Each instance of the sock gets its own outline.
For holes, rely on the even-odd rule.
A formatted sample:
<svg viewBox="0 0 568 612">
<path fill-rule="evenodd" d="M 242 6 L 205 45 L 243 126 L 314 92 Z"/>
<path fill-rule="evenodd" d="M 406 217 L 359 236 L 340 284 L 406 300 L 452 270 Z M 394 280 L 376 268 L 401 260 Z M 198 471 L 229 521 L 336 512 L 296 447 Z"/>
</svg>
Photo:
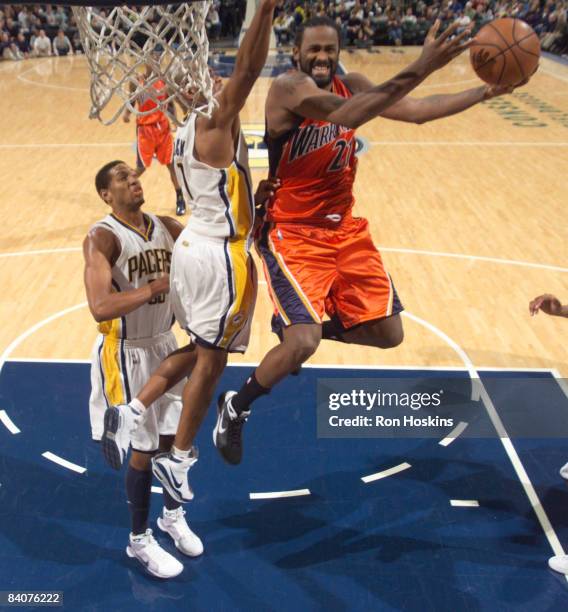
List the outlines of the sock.
<svg viewBox="0 0 568 612">
<path fill-rule="evenodd" d="M 342 335 L 346 330 L 337 319 L 331 319 L 333 320 L 324 321 L 322 325 L 322 339 L 328 340 L 332 340 L 340 342 L 345 342 Z"/>
<path fill-rule="evenodd" d="M 249 409 L 250 404 L 263 395 L 270 393 L 270 389 L 262 386 L 256 379 L 256 372 L 253 372 L 235 396 L 232 397 L 231 404 L 235 411 L 239 414 Z"/>
<path fill-rule="evenodd" d="M 178 449 L 175 445 L 172 445 L 171 450 L 172 455 L 180 459 L 185 459 L 189 458 L 191 452 L 191 448 L 187 450 L 182 450 Z"/>
<path fill-rule="evenodd" d="M 146 407 L 141 401 L 136 398 L 134 398 L 129 402 L 129 406 L 130 406 L 138 411 L 143 415 L 146 411 Z"/>
<path fill-rule="evenodd" d="M 129 509 L 131 514 L 132 532 L 133 535 L 139 535 L 144 533 L 148 527 L 148 519 L 150 506 L 152 471 L 140 471 L 128 465 L 126 476 L 126 490 Z"/>
<path fill-rule="evenodd" d="M 183 197 L 182 190 L 183 189 L 180 188 L 176 189 L 176 197 L 177 199 L 181 199 Z"/>
<path fill-rule="evenodd" d="M 172 498 L 169 494 L 164 488 L 163 490 L 163 495 L 164 505 L 167 510 L 175 510 L 181 506 L 181 504 Z"/>
</svg>

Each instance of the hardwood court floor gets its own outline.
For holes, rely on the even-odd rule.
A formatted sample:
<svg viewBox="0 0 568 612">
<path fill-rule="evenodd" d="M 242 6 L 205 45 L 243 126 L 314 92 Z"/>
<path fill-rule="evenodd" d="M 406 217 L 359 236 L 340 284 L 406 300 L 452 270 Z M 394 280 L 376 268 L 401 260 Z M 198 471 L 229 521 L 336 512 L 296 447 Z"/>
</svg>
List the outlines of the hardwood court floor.
<svg viewBox="0 0 568 612">
<path fill-rule="evenodd" d="M 356 212 L 369 218 L 375 238 L 407 311 L 405 343 L 395 350 L 384 351 L 324 343 L 311 362 L 320 364 L 462 366 L 463 360 L 454 349 L 459 346 L 476 367 L 556 368 L 568 377 L 565 343 L 568 321 L 540 315 L 532 320 L 528 314 L 528 300 L 546 290 L 568 301 L 568 228 L 566 223 L 568 142 L 568 68 L 544 58 L 539 71 L 526 88 L 496 103 L 480 105 L 463 114 L 421 126 L 378 119 L 358 131 L 370 148 L 361 156 L 356 187 Z M 109 128 L 88 119 L 88 68 L 83 57 L 0 63 L 0 173 L 2 177 L 0 209 L 4 222 L 0 243 L 2 297 L 0 301 L 0 353 L 13 358 L 87 359 L 97 330 L 84 303 L 81 244 L 89 225 L 106 214 L 106 208 L 95 192 L 92 179 L 100 166 L 116 157 L 134 164 L 134 124 L 117 123 Z M 379 83 L 416 57 L 418 48 L 394 54 L 387 48 L 379 54 L 343 53 L 346 69 L 361 71 Z M 478 84 L 465 56 L 428 79 L 415 93 L 422 96 L 455 92 Z M 154 164 L 142 178 L 148 211 L 173 215 L 173 193 L 166 170 Z M 257 362 L 275 341 L 269 330 L 270 304 L 265 287 L 261 285 L 250 350 L 240 361 Z M 264 99 L 270 80 L 261 79 L 243 113 L 243 124 L 262 129 Z M 266 169 L 254 170 L 255 182 L 265 175 Z"/>
</svg>

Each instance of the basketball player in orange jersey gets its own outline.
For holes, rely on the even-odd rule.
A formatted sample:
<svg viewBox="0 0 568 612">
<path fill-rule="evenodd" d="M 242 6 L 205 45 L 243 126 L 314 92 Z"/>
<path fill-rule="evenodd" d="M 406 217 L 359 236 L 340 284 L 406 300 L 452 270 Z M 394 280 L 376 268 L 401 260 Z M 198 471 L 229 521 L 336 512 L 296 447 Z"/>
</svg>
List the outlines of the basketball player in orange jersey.
<svg viewBox="0 0 568 612">
<path fill-rule="evenodd" d="M 156 103 L 149 94 L 141 92 L 136 101 L 139 111 L 148 112 L 156 107 L 156 111 L 145 115 L 137 115 L 136 119 L 137 129 L 137 173 L 139 177 L 151 165 L 154 154 L 161 165 L 167 165 L 176 193 L 176 215 L 180 216 L 185 214 L 186 210 L 183 194 L 175 174 L 173 163 L 173 138 L 170 123 L 166 115 L 158 109 Z M 156 92 L 156 97 L 160 100 L 165 100 L 167 96 L 166 84 L 160 80 L 152 85 Z M 129 123 L 131 113 L 127 108 L 123 115 L 123 121 Z M 151 68 L 147 65 L 145 69 L 145 74 L 142 80 L 147 79 L 151 74 Z"/>
<path fill-rule="evenodd" d="M 218 404 L 219 420 L 223 419 L 229 434 L 215 443 L 225 461 L 238 464 L 242 455 L 241 430 L 254 400 L 270 391 L 275 384 L 294 371 L 315 352 L 322 338 L 387 349 L 399 345 L 404 338 L 400 314 L 402 307 L 392 281 L 373 242 L 365 219 L 352 216 L 354 182 L 357 162 L 355 128 L 379 116 L 406 122 L 421 123 L 460 112 L 479 102 L 511 89 L 483 86 L 456 94 L 416 99 L 405 96 L 430 74 L 445 65 L 469 47 L 468 30 L 455 37 L 456 23 L 438 36 L 439 22 L 435 23 L 428 34 L 420 57 L 387 83 L 375 87 L 363 74 L 351 73 L 341 77 L 336 76 L 340 47 L 340 34 L 334 22 L 324 17 L 316 17 L 306 22 L 298 32 L 294 50 L 296 70 L 280 76 L 273 83 L 266 99 L 266 140 L 269 150 L 270 174 L 282 182 L 270 204 L 257 246 L 261 256 L 275 310 L 273 329 L 282 342 L 269 352 L 237 394 L 232 390 L 221 395 Z"/>
</svg>

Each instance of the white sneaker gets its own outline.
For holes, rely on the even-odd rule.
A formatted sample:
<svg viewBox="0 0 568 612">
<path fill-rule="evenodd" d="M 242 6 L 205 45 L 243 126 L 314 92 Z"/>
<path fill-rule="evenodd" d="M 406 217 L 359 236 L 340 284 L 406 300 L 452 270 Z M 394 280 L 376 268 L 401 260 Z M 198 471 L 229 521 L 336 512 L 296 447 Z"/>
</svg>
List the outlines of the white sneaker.
<svg viewBox="0 0 568 612">
<path fill-rule="evenodd" d="M 153 473 L 174 500 L 181 504 L 192 500 L 194 496 L 188 482 L 187 472 L 192 465 L 197 462 L 197 448 L 193 447 L 188 458 L 179 458 L 171 453 L 163 453 L 156 455 L 152 458 L 152 469 Z"/>
<path fill-rule="evenodd" d="M 129 557 L 138 559 L 148 572 L 157 577 L 162 578 L 171 578 L 180 574 L 183 570 L 183 565 L 174 557 L 163 549 L 154 538 L 151 529 L 147 529 L 144 534 L 136 535 L 130 534 L 129 541 L 126 551 Z"/>
<path fill-rule="evenodd" d="M 564 464 L 566 465 L 563 465 L 559 472 L 560 472 L 561 477 L 567 480 L 568 480 L 568 463 Z"/>
<path fill-rule="evenodd" d="M 568 575 L 568 555 L 557 555 L 549 558 L 548 563 L 549 567 L 555 571 L 561 573 Z"/>
<path fill-rule="evenodd" d="M 104 429 L 101 441 L 101 446 L 104 457 L 107 463 L 114 469 L 119 470 L 122 466 L 126 457 L 130 443 L 132 432 L 136 429 L 142 418 L 142 413 L 136 409 L 127 404 L 108 407 L 104 415 Z"/>
<path fill-rule="evenodd" d="M 174 510 L 169 510 L 164 507 L 162 516 L 157 519 L 157 523 L 159 528 L 171 536 L 176 546 L 182 553 L 191 557 L 195 557 L 201 555 L 204 549 L 202 541 L 189 527 L 186 521 L 184 508 L 180 507 Z"/>
</svg>

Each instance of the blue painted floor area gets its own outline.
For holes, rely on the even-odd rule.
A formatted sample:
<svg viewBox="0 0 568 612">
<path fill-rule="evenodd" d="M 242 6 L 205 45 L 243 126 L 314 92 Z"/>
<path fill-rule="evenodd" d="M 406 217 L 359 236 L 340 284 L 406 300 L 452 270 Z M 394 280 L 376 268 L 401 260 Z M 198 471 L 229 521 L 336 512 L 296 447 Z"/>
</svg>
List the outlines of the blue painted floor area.
<svg viewBox="0 0 568 612">
<path fill-rule="evenodd" d="M 89 367 L 84 364 L 8 362 L 0 380 L 0 406 L 22 431 L 14 436 L 0 423 L 0 589 L 64 590 L 65 607 L 72 610 L 302 610 L 406 610 L 411 611 L 566 610 L 568 582 L 546 567 L 551 550 L 500 440 L 461 437 L 445 448 L 435 439 L 317 439 L 315 399 L 317 377 L 408 376 L 408 372 L 342 370 L 305 368 L 299 378 L 291 377 L 258 403 L 245 429 L 245 459 L 239 468 L 223 464 L 212 445 L 213 409 L 199 434 L 200 460 L 190 474 L 197 499 L 187 507 L 190 524 L 205 542 L 205 553 L 200 559 L 183 559 L 186 570 L 177 578 L 166 582 L 147 576 L 124 552 L 130 528 L 123 486 L 123 476 L 105 466 L 98 446 L 91 441 L 88 421 Z M 564 547 L 568 547 L 568 492 L 557 471 L 568 459 L 566 440 L 514 440 L 519 454 Z M 485 373 L 483 379 L 506 427 L 510 405 L 535 400 L 527 393 L 516 394 L 509 373 Z M 547 393 L 533 409 L 536 419 L 548 409 L 568 412 L 568 400 L 549 374 L 533 375 L 548 377 Z M 311 497 L 251 502 L 249 492 L 281 491 L 309 487 Z M 404 462 L 413 466 L 397 475 L 367 484 L 359 478 Z M 47 450 L 88 469 L 84 475 L 73 473 L 41 457 Z M 238 387 L 250 369 L 229 366 L 220 385 L 224 388 Z M 182 557 L 154 524 L 161 507 L 160 495 L 153 494 L 152 522 L 156 535 L 169 551 Z M 449 499 L 479 499 L 480 508 L 450 507 Z M 427 377 L 441 373 L 412 372 Z"/>
</svg>

